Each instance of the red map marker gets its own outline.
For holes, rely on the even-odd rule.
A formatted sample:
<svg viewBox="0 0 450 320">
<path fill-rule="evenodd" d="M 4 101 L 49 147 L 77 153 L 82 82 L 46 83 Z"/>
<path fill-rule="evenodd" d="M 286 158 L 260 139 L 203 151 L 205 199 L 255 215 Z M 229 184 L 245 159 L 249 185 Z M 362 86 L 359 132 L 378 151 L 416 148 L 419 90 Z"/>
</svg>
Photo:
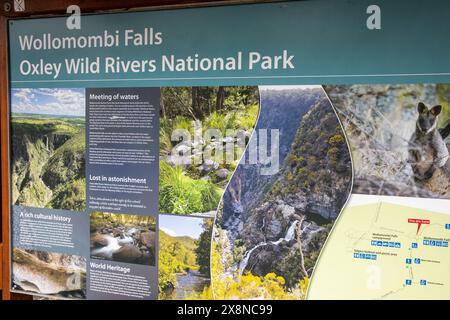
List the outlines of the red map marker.
<svg viewBox="0 0 450 320">
<path fill-rule="evenodd" d="M 426 225 L 430 224 L 430 220 L 424 219 L 417 219 L 409 218 L 408 221 L 408 223 L 417 223 L 418 225 L 416 234 L 418 234 L 421 226 L 423 224 L 428 224 Z"/>
</svg>

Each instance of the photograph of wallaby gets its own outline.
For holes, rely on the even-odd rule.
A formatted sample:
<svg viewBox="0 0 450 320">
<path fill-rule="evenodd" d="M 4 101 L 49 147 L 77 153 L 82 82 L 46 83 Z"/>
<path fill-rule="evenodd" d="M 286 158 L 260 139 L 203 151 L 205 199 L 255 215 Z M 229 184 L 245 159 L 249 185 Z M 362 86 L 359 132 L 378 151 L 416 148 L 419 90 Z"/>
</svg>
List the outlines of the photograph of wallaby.
<svg viewBox="0 0 450 320">
<path fill-rule="evenodd" d="M 447 127 L 440 129 L 437 128 L 438 117 L 442 110 L 442 105 L 437 105 L 429 109 L 421 102 L 418 103 L 418 111 L 419 115 L 417 120 L 416 129 L 412 136 L 410 141 L 409 158 L 411 164 L 415 179 L 420 180 L 427 180 L 431 178 L 436 169 L 443 168 L 448 176 L 449 152 L 443 139 L 447 136 L 441 135 L 450 129 L 450 120 L 447 124 Z"/>
<path fill-rule="evenodd" d="M 437 198 L 450 199 L 450 162 L 449 158 L 450 138 L 450 84 L 409 84 L 407 85 L 361 85 L 323 86 L 330 100 L 337 111 L 344 126 L 351 149 L 354 171 L 354 180 L 353 193 L 363 194 Z"/>
</svg>

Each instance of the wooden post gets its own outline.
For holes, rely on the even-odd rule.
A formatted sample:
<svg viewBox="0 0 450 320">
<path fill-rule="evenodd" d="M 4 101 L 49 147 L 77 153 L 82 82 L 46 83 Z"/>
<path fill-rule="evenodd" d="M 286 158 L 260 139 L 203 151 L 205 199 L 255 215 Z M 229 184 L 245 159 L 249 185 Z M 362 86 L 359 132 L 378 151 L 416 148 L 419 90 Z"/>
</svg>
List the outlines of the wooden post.
<svg viewBox="0 0 450 320">
<path fill-rule="evenodd" d="M 10 208 L 9 163 L 9 122 L 8 99 L 8 76 L 7 33 L 7 19 L 0 16 L 0 130 L 1 152 L 1 169 L 0 173 L 1 179 L 1 210 L 2 214 L 1 225 L 1 240 L 2 244 L 1 257 L 1 277 L 2 299 L 10 299 L 10 264 L 9 260 L 10 248 L 9 236 L 10 228 Z"/>
</svg>

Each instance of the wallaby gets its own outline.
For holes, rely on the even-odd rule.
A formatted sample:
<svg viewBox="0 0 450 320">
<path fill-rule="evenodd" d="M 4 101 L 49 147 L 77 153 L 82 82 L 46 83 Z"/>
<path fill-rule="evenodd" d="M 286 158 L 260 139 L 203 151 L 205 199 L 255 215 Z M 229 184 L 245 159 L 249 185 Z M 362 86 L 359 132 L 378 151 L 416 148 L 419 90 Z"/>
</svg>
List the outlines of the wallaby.
<svg viewBox="0 0 450 320">
<path fill-rule="evenodd" d="M 445 166 L 449 158 L 449 152 L 445 143 L 444 140 L 449 130 L 449 123 L 441 130 L 437 129 L 438 116 L 442 110 L 442 105 L 437 105 L 429 109 L 422 102 L 418 102 L 418 111 L 419 115 L 416 124 L 416 129 L 409 142 L 409 160 L 416 180 L 427 180 L 431 178 L 435 170 Z"/>
<path fill-rule="evenodd" d="M 450 119 L 449 119 L 444 126 L 444 127 L 439 129 L 439 132 L 444 140 L 450 135 Z"/>
</svg>

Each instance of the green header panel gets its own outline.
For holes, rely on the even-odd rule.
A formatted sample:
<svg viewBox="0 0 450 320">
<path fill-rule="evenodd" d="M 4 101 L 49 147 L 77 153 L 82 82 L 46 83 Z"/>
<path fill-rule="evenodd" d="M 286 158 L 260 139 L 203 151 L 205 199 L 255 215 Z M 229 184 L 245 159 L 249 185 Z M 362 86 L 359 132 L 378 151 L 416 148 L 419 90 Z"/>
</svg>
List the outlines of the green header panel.
<svg viewBox="0 0 450 320">
<path fill-rule="evenodd" d="M 447 82 L 450 78 L 450 44 L 446 41 L 450 27 L 450 2 L 443 0 L 376 1 L 381 13 L 381 29 L 370 30 L 366 24 L 371 14 L 366 11 L 373 1 L 310 1 L 173 10 L 81 16 L 81 30 L 69 30 L 66 26 L 66 17 L 18 20 L 11 20 L 9 26 L 11 87 L 69 87 L 142 86 L 242 84 L 313 84 L 413 82 Z"/>
</svg>

